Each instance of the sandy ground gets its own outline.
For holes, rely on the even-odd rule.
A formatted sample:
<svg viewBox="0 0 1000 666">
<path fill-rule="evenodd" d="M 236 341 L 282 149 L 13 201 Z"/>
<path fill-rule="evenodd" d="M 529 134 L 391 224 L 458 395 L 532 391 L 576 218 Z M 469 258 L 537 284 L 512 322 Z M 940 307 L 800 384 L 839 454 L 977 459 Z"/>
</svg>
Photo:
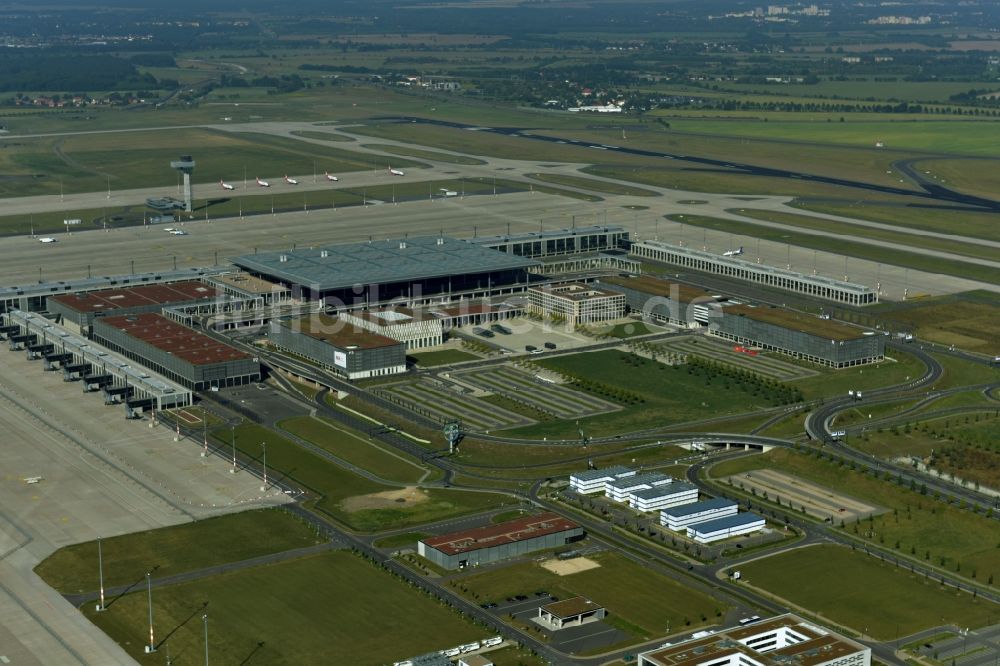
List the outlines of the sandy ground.
<svg viewBox="0 0 1000 666">
<path fill-rule="evenodd" d="M 749 491 L 752 487 L 760 498 L 766 492 L 769 499 L 779 498 L 783 505 L 790 505 L 795 511 L 804 507 L 807 513 L 821 519 L 831 518 L 836 521 L 853 519 L 883 512 L 881 507 L 865 503 L 849 496 L 799 478 L 772 470 L 755 470 L 748 473 L 725 477 L 724 482 L 731 480 L 734 486 L 739 487 L 741 483 L 744 490 Z"/>
<path fill-rule="evenodd" d="M 376 509 L 399 508 L 404 506 L 422 503 L 428 499 L 426 492 L 416 487 L 408 487 L 403 489 L 356 496 L 344 499 L 341 503 L 342 509 L 348 512 Z"/>
<path fill-rule="evenodd" d="M 542 567 L 560 576 L 565 576 L 600 567 L 599 563 L 591 559 L 582 557 L 565 560 L 552 559 L 541 563 Z"/>
</svg>

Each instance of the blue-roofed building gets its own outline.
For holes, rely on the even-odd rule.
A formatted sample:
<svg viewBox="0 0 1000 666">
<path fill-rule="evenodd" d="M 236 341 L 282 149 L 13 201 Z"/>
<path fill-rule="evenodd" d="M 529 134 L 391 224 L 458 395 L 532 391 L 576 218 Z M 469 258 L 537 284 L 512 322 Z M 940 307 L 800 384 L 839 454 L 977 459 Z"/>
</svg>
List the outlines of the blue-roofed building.
<svg viewBox="0 0 1000 666">
<path fill-rule="evenodd" d="M 627 499 L 629 506 L 637 511 L 644 512 L 650 512 L 674 506 L 692 503 L 697 501 L 699 492 L 698 488 L 692 484 L 681 481 L 673 481 L 669 483 L 654 485 L 650 488 L 636 490 L 630 493 Z"/>
<path fill-rule="evenodd" d="M 636 475 L 636 471 L 625 466 L 618 465 L 600 469 L 592 469 L 570 475 L 570 488 L 577 493 L 584 494 L 604 493 L 607 482 Z"/>
<path fill-rule="evenodd" d="M 707 500 L 666 508 L 661 511 L 660 524 L 671 530 L 682 531 L 688 526 L 738 514 L 738 503 L 722 498 L 714 498 Z"/>
<path fill-rule="evenodd" d="M 659 485 L 668 484 L 674 482 L 672 477 L 659 473 L 644 473 L 611 480 L 605 483 L 605 495 L 610 499 L 616 502 L 627 502 L 633 491 L 649 489 Z"/>
<path fill-rule="evenodd" d="M 765 519 L 753 513 L 741 513 L 736 515 L 687 526 L 687 537 L 699 543 L 709 543 L 760 530 L 765 527 Z"/>
<path fill-rule="evenodd" d="M 317 301 L 333 307 L 366 307 L 401 298 L 412 304 L 439 302 L 441 295 L 460 294 L 473 298 L 509 291 L 523 291 L 529 281 L 528 269 L 540 265 L 537 260 L 505 253 L 466 241 L 447 237 L 422 236 L 410 238 L 381 240 L 275 252 L 265 252 L 233 258 L 231 262 L 252 275 L 290 287 L 293 297 Z"/>
</svg>

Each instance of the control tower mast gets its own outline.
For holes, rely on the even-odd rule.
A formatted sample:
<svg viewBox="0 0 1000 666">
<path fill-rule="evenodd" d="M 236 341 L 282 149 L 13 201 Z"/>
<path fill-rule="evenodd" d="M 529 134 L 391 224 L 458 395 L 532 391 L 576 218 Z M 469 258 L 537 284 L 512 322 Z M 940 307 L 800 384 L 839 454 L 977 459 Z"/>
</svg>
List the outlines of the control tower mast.
<svg viewBox="0 0 1000 666">
<path fill-rule="evenodd" d="M 183 155 L 179 160 L 171 161 L 170 166 L 174 169 L 183 174 L 183 191 L 185 211 L 189 213 L 193 211 L 192 206 L 193 195 L 191 181 L 191 175 L 195 166 L 195 162 L 190 155 Z"/>
</svg>

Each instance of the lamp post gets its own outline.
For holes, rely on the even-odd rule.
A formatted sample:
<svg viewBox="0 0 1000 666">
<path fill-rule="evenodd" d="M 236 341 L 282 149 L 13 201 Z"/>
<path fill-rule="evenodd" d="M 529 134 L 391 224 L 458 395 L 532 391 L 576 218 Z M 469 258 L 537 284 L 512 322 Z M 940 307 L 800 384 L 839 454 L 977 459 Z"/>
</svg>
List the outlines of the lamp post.
<svg viewBox="0 0 1000 666">
<path fill-rule="evenodd" d="M 98 537 L 97 542 L 99 566 L 99 588 L 100 596 L 99 603 L 96 607 L 96 611 L 101 612 L 105 610 L 105 594 L 103 572 L 102 542 L 100 537 Z"/>
<path fill-rule="evenodd" d="M 151 591 L 151 572 L 147 572 L 146 575 L 147 584 L 148 606 L 149 638 L 149 643 L 145 648 L 145 653 L 149 654 L 156 652 L 154 638 L 153 615 L 153 609 Z"/>
<path fill-rule="evenodd" d="M 204 644 L 205 666 L 209 666 L 209 658 L 208 635 L 208 617 L 206 613 L 202 616 L 204 628 Z"/>
<path fill-rule="evenodd" d="M 261 491 L 266 491 L 267 485 L 267 478 L 266 455 L 266 442 L 261 442 L 263 454 L 262 453 L 263 471 L 263 486 L 261 487 Z"/>
<path fill-rule="evenodd" d="M 229 473 L 236 473 L 237 469 L 237 455 L 235 441 L 235 427 L 233 424 L 231 427 L 231 434 L 232 456 L 232 466 Z"/>
</svg>

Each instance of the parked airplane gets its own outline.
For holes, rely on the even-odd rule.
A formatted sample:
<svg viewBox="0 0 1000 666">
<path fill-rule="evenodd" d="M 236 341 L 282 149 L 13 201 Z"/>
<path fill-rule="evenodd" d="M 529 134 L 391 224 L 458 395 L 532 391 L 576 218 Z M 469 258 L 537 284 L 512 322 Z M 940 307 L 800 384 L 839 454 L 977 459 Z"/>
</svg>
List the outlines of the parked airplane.
<svg viewBox="0 0 1000 666">
<path fill-rule="evenodd" d="M 325 174 L 326 180 L 330 181 L 335 182 L 339 181 L 339 177 L 331 175 L 327 172 L 325 172 Z"/>
<path fill-rule="evenodd" d="M 391 175 L 398 176 L 403 176 L 406 174 L 400 169 L 395 169 L 390 166 L 388 169 L 388 173 Z"/>
<path fill-rule="evenodd" d="M 32 476 L 23 478 L 23 482 L 27 484 L 36 484 L 43 480 L 43 476 Z"/>
<path fill-rule="evenodd" d="M 285 182 L 291 185 L 298 185 L 298 181 L 285 175 L 284 178 Z"/>
<path fill-rule="evenodd" d="M 54 243 L 58 241 L 54 238 L 50 237 L 41 237 L 43 238 L 39 238 L 39 242 L 44 243 Z"/>
<path fill-rule="evenodd" d="M 221 180 L 220 181 L 220 186 L 225 190 L 233 190 L 235 189 L 233 185 L 227 183 Z"/>
<path fill-rule="evenodd" d="M 188 235 L 188 232 L 179 229 L 175 229 L 168 232 L 172 235 L 180 236 L 187 235 Z"/>
<path fill-rule="evenodd" d="M 256 179 L 256 184 L 261 187 L 270 187 L 270 185 L 268 181 L 262 180 L 258 177 Z"/>
<path fill-rule="evenodd" d="M 733 257 L 741 255 L 744 253 L 744 249 L 742 245 L 736 250 L 731 250 L 723 253 L 723 257 Z"/>
</svg>

